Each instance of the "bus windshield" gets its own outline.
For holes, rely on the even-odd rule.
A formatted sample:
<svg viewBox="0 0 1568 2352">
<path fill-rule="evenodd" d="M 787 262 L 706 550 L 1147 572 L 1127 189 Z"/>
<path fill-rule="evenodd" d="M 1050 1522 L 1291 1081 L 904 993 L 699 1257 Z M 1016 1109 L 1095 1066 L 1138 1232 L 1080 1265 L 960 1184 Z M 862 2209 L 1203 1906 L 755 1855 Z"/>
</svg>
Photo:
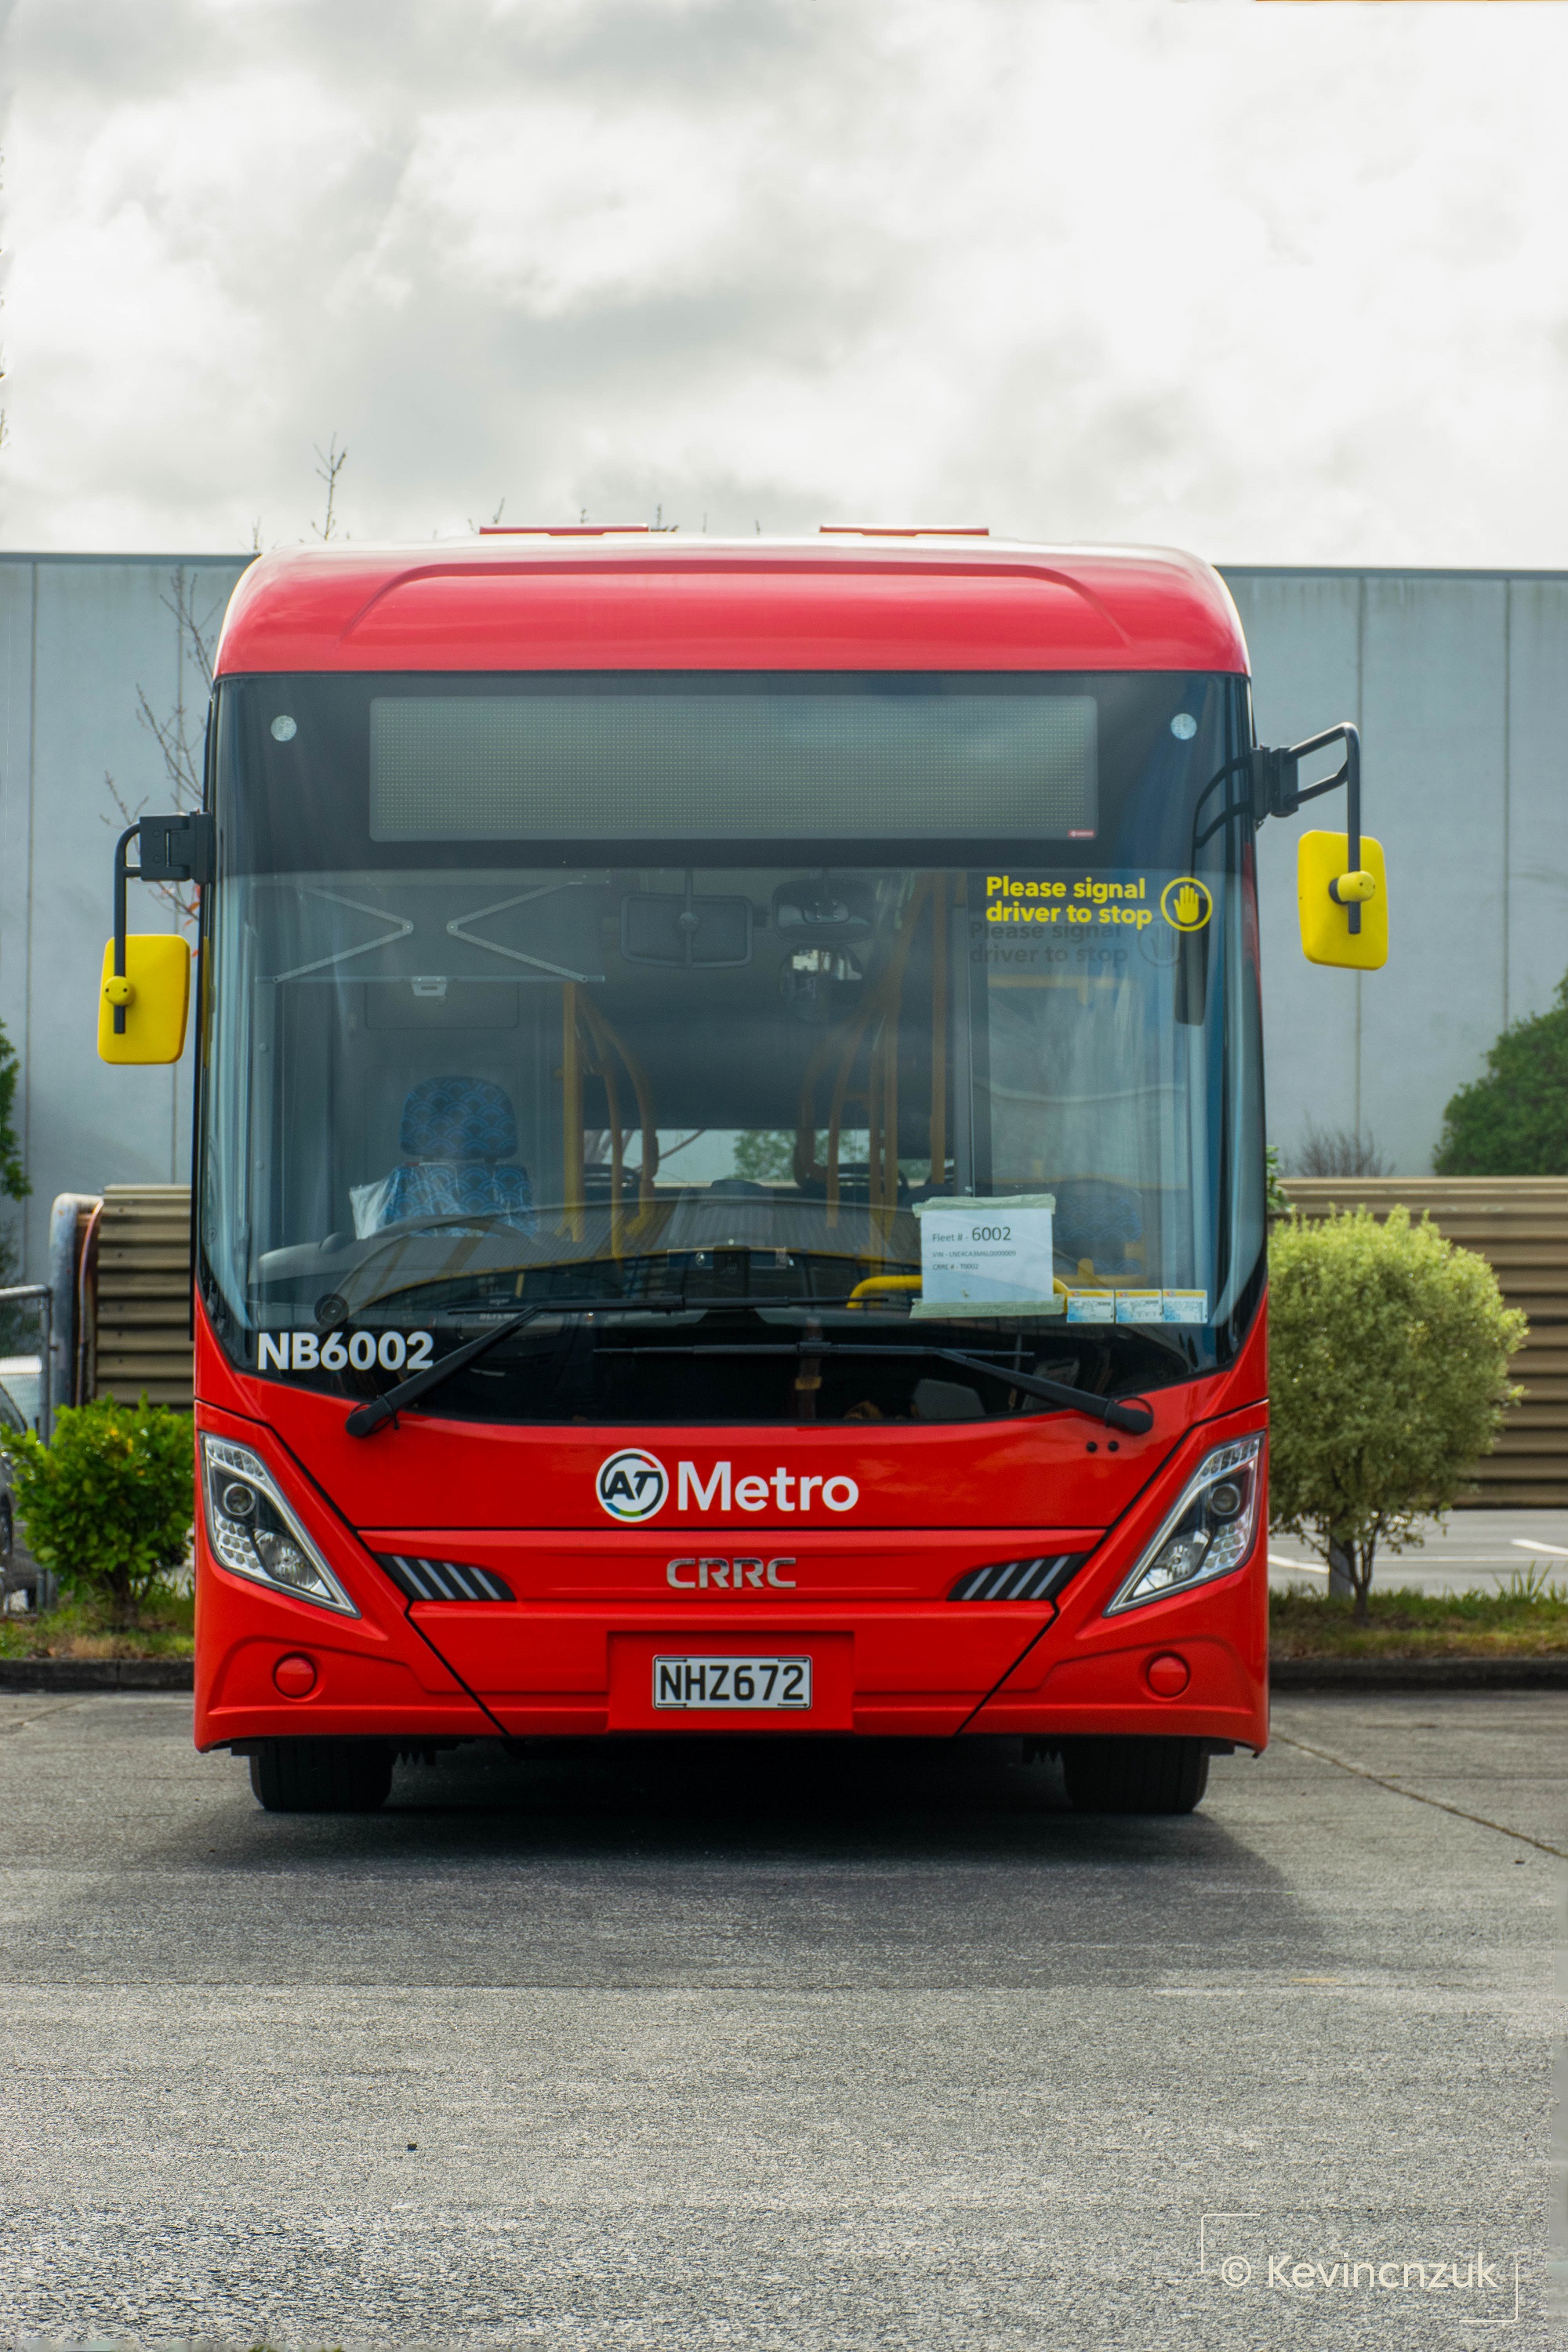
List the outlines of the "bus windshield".
<svg viewBox="0 0 1568 2352">
<path fill-rule="evenodd" d="M 217 712 L 218 883 L 205 896 L 201 1281 L 215 1329 L 238 1366 L 361 1399 L 529 1307 L 540 1311 L 429 1398 L 442 1417 L 520 1423 L 974 1419 L 1054 1409 L 1007 1381 L 1009 1369 L 1118 1396 L 1208 1372 L 1234 1356 L 1258 1296 L 1264 1230 L 1260 1071 L 1244 680 L 1160 675 L 274 677 L 225 681 Z"/>
</svg>

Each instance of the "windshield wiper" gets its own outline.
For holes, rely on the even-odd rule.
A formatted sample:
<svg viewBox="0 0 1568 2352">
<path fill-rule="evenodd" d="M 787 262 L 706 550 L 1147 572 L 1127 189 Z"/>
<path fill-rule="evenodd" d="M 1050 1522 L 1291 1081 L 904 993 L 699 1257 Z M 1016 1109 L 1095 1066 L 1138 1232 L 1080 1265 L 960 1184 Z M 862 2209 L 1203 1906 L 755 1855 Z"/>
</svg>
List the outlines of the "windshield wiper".
<svg viewBox="0 0 1568 2352">
<path fill-rule="evenodd" d="M 1107 1399 L 1043 1376 L 996 1364 L 949 1347 L 916 1344 L 899 1348 L 816 1336 L 791 1342 L 745 1341 L 679 1344 L 668 1348 L 658 1344 L 655 1352 L 694 1356 L 769 1354 L 801 1358 L 832 1356 L 919 1358 L 947 1362 L 994 1377 L 1008 1385 L 1130 1433 L 1143 1434 L 1153 1425 L 1153 1412 L 1143 1402 Z"/>
<path fill-rule="evenodd" d="M 990 1363 L 959 1350 L 945 1348 L 935 1351 L 942 1360 L 1005 1381 L 1007 1384 L 1129 1433 L 1142 1435 L 1152 1427 L 1154 1417 L 1151 1408 L 1140 1401 L 1131 1402 L 1101 1398 L 1044 1377 Z"/>
<path fill-rule="evenodd" d="M 1143 1434 L 1153 1425 L 1153 1414 L 1146 1403 L 1102 1398 L 1072 1386 L 947 1347 L 922 1345 L 898 1347 L 830 1339 L 823 1335 L 790 1341 L 741 1341 L 679 1344 L 657 1352 L 694 1356 L 769 1354 L 804 1358 L 831 1355 L 942 1360 L 1005 1381 L 1007 1385 L 1129 1433 Z M 694 1302 L 679 1298 L 661 1300 L 606 1299 L 601 1297 L 577 1300 L 545 1299 L 532 1302 L 484 1334 L 458 1347 L 351 1413 L 343 1425 L 350 1436 L 366 1438 L 395 1419 L 396 1414 L 542 1315 L 691 1312 Z"/>
<path fill-rule="evenodd" d="M 365 1438 L 395 1419 L 398 1412 L 540 1317 L 552 1314 L 565 1317 L 610 1312 L 669 1312 L 690 1311 L 685 1300 L 633 1300 L 608 1298 L 602 1296 L 582 1299 L 542 1299 L 532 1302 L 489 1330 L 451 1350 L 351 1413 L 343 1424 L 349 1435 Z"/>
</svg>

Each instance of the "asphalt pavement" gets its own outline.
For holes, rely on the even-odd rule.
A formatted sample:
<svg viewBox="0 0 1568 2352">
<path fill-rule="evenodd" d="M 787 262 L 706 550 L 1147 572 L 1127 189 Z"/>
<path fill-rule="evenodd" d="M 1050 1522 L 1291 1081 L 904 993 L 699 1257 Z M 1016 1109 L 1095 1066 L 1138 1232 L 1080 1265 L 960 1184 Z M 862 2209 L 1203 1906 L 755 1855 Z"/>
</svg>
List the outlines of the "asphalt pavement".
<svg viewBox="0 0 1568 2352">
<path fill-rule="evenodd" d="M 1281 1701 L 1268 1754 L 1217 1759 L 1204 1808 L 1190 1819 L 1112 1821 L 1065 1811 L 1056 1773 L 1002 1747 L 715 1741 L 556 1750 L 511 1759 L 476 1746 L 399 1772 L 389 1809 L 363 1819 L 265 1815 L 252 1804 L 244 1763 L 192 1752 L 188 1701 L 164 1696 L 0 1697 L 0 1962 L 6 2034 L 0 2084 L 0 2333 L 21 2344 L 625 2347 L 1049 2347 L 1049 2352 L 1276 2352 L 1558 2343 L 1542 2306 L 1548 2248 L 1552 1958 L 1568 1840 L 1562 1781 L 1568 1696 L 1503 1693 Z"/>
<path fill-rule="evenodd" d="M 1454 1512 L 1445 1523 L 1426 1522 L 1420 1545 L 1406 1551 L 1380 1550 L 1373 1570 L 1378 1589 L 1410 1588 L 1425 1592 L 1491 1591 L 1531 1573 L 1568 1588 L 1568 1511 L 1549 1508 L 1535 1511 L 1467 1509 Z M 1268 1550 L 1271 1585 L 1279 1590 L 1301 1581 L 1320 1589 L 1327 1584 L 1327 1565 L 1300 1538 L 1270 1533 Z"/>
</svg>

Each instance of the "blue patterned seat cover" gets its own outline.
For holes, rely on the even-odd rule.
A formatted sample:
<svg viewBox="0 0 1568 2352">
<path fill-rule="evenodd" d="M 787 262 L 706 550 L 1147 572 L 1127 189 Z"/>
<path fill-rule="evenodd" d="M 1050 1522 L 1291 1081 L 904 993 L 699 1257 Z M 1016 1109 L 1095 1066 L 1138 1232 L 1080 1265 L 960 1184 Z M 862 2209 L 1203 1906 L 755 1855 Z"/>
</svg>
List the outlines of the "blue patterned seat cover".
<svg viewBox="0 0 1568 2352">
<path fill-rule="evenodd" d="M 442 1218 L 475 1215 L 531 1235 L 537 1227 L 529 1177 L 522 1166 L 498 1164 L 513 1160 L 520 1146 L 513 1107 L 503 1087 L 487 1080 L 457 1074 L 424 1080 L 410 1091 L 403 1110 L 399 1143 L 407 1161 L 377 1183 L 353 1188 L 352 1198 L 356 1234 L 363 1236 L 422 1215 Z M 436 1230 L 455 1237 L 467 1229 L 445 1223 Z"/>
</svg>

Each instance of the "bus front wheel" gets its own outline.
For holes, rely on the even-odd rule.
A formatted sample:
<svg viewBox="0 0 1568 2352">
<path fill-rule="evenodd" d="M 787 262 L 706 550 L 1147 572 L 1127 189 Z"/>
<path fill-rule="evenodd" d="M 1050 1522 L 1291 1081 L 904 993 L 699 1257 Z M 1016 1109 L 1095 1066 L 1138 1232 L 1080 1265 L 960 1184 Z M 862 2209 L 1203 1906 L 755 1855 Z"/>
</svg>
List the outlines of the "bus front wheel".
<svg viewBox="0 0 1568 2352">
<path fill-rule="evenodd" d="M 308 1812 L 364 1812 L 380 1808 L 390 1791 L 393 1765 L 392 1748 L 379 1740 L 323 1738 L 283 1738 L 267 1740 L 249 1759 L 250 1783 L 258 1801 L 268 1811 Z"/>
<path fill-rule="evenodd" d="M 1193 1811 L 1206 1788 L 1209 1758 L 1205 1742 L 1194 1738 L 1148 1737 L 1069 1738 L 1061 1744 L 1062 1766 L 1068 1803 L 1077 1811 L 1104 1814 L 1182 1814 Z"/>
</svg>

